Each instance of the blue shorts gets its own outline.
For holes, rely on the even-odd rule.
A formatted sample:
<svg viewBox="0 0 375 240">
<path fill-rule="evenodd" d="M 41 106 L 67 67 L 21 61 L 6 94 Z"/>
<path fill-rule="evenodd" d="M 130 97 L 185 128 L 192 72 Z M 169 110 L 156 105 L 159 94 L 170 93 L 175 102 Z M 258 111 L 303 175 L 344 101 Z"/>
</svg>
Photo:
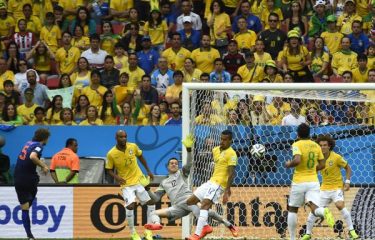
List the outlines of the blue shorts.
<svg viewBox="0 0 375 240">
<path fill-rule="evenodd" d="M 31 205 L 36 196 L 38 190 L 37 189 L 38 182 L 30 181 L 29 182 L 25 182 L 19 183 L 15 182 L 15 189 L 17 194 L 18 200 L 21 205 L 27 203 L 28 201 L 30 205 Z"/>
</svg>

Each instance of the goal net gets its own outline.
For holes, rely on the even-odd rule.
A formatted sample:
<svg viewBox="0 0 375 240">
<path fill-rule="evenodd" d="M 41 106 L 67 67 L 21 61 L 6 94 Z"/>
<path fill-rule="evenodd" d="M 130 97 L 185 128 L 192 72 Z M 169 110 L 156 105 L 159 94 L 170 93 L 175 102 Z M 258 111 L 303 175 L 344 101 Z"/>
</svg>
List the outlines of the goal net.
<svg viewBox="0 0 375 240">
<path fill-rule="evenodd" d="M 296 139 L 296 125 L 302 122 L 310 123 L 312 139 L 321 134 L 328 134 L 336 140 L 335 152 L 340 153 L 352 168 L 351 189 L 344 193 L 346 208 L 350 211 L 355 228 L 363 239 L 375 239 L 375 147 L 375 132 L 374 128 L 375 118 L 375 86 L 368 84 L 302 84 L 208 84 L 190 83 L 184 84 L 183 97 L 183 138 L 189 133 L 194 133 L 195 141 L 193 153 L 193 166 L 189 184 L 194 189 L 208 180 L 211 176 L 214 166 L 211 150 L 215 146 L 219 146 L 221 131 L 228 129 L 233 133 L 233 146 L 238 156 L 238 162 L 230 199 L 227 204 L 218 203 L 212 208 L 238 227 L 241 239 L 280 239 L 289 235 L 287 228 L 287 204 L 293 170 L 284 168 L 284 162 L 292 158 L 291 146 Z M 334 229 L 329 228 L 325 221 L 316 220 L 313 231 L 313 237 L 320 239 L 338 237 L 348 238 L 348 228 L 340 212 L 332 203 L 329 207 L 334 214 L 336 223 Z M 219 239 L 232 238 L 231 232 L 223 225 L 209 218 L 209 222 L 215 231 L 206 238 Z M 307 206 L 299 208 L 297 234 L 304 234 L 309 208 Z M 191 217 L 183 220 L 183 238 L 195 230 L 196 221 Z M 265 153 L 258 158 L 251 154 L 251 147 L 256 144 L 265 146 Z M 344 181 L 346 175 L 342 172 Z"/>
</svg>

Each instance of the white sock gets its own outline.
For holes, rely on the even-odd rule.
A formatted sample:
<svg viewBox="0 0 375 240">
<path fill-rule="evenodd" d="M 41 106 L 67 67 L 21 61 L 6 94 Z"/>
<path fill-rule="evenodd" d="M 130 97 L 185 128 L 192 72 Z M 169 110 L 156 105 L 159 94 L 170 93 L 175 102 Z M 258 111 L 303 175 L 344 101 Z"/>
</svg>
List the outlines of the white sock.
<svg viewBox="0 0 375 240">
<path fill-rule="evenodd" d="M 200 211 L 200 215 L 198 219 L 197 225 L 195 233 L 196 235 L 200 236 L 201 233 L 204 226 L 207 225 L 208 214 L 208 210 L 205 210 L 201 209 Z"/>
<path fill-rule="evenodd" d="M 349 212 L 346 208 L 343 208 L 341 211 L 341 213 L 346 222 L 348 226 L 349 231 L 350 230 L 353 230 L 354 229 L 350 213 Z"/>
<path fill-rule="evenodd" d="M 132 233 L 136 232 L 135 231 L 134 224 L 134 210 L 132 210 L 126 209 L 126 218 L 128 225 L 129 229 L 131 232 Z"/>
<path fill-rule="evenodd" d="M 152 223 L 151 215 L 153 211 L 154 213 L 155 209 L 155 205 L 148 205 L 147 208 L 147 223 Z M 160 223 L 160 220 L 159 221 Z"/>
<path fill-rule="evenodd" d="M 324 208 L 320 207 L 314 210 L 316 211 L 314 212 L 315 216 L 320 217 L 324 217 Z"/>
<path fill-rule="evenodd" d="M 287 221 L 288 225 L 288 229 L 290 236 L 290 240 L 295 240 L 296 231 L 297 223 L 297 214 L 293 212 L 288 212 L 288 216 Z"/>
<path fill-rule="evenodd" d="M 160 224 L 160 218 L 156 213 L 155 215 L 155 211 L 154 211 L 150 213 L 150 222 L 147 223 Z"/>
<path fill-rule="evenodd" d="M 208 212 L 208 216 L 211 217 L 217 221 L 224 224 L 227 227 L 231 226 L 231 223 L 227 220 L 225 219 L 216 212 L 212 210 L 209 210 Z"/>
<path fill-rule="evenodd" d="M 316 217 L 310 212 L 308 216 L 306 227 L 306 234 L 312 235 L 311 234 L 313 228 L 314 222 L 315 224 Z"/>
</svg>

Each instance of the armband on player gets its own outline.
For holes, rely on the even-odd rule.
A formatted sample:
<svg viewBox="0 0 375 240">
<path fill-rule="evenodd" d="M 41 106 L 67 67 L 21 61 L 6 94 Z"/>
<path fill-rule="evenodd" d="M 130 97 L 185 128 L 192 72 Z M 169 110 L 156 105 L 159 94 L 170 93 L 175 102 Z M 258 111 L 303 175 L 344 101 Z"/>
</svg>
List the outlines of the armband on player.
<svg viewBox="0 0 375 240">
<path fill-rule="evenodd" d="M 345 182 L 345 184 L 350 184 L 351 183 L 349 179 L 346 179 Z"/>
</svg>

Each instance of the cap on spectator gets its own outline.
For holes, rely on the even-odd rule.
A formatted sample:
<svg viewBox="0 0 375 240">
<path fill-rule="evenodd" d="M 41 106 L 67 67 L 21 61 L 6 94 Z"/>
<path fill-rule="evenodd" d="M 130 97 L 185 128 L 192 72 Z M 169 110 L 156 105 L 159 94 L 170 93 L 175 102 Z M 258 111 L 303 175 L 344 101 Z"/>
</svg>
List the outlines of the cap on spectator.
<svg viewBox="0 0 375 240">
<path fill-rule="evenodd" d="M 300 38 L 300 34 L 299 31 L 295 30 L 290 30 L 287 35 L 288 39 L 293 38 Z"/>
<path fill-rule="evenodd" d="M 0 3 L 0 9 L 7 9 L 7 8 L 6 4 L 4 0 L 1 0 Z"/>
<path fill-rule="evenodd" d="M 353 2 L 351 3 L 355 4 L 355 1 L 353 0 L 345 0 L 345 4 L 348 4 L 346 3 Z"/>
<path fill-rule="evenodd" d="M 330 15 L 328 16 L 327 17 L 327 22 L 336 22 L 337 20 L 336 16 L 334 15 Z"/>
<path fill-rule="evenodd" d="M 266 68 L 268 66 L 276 68 L 276 64 L 274 60 L 267 60 L 265 64 Z"/>
<path fill-rule="evenodd" d="M 320 5 L 321 5 L 325 6 L 326 4 L 325 0 L 317 0 L 314 6 L 314 8 L 315 8 Z"/>
<path fill-rule="evenodd" d="M 255 95 L 253 98 L 253 102 L 259 101 L 260 102 L 264 102 L 265 98 L 263 95 Z"/>
<path fill-rule="evenodd" d="M 183 23 L 189 22 L 187 23 L 192 23 L 192 20 L 190 16 L 184 16 L 183 19 Z"/>
<path fill-rule="evenodd" d="M 151 41 L 151 40 L 150 36 L 146 35 L 145 35 L 142 37 L 142 41 Z"/>
</svg>

